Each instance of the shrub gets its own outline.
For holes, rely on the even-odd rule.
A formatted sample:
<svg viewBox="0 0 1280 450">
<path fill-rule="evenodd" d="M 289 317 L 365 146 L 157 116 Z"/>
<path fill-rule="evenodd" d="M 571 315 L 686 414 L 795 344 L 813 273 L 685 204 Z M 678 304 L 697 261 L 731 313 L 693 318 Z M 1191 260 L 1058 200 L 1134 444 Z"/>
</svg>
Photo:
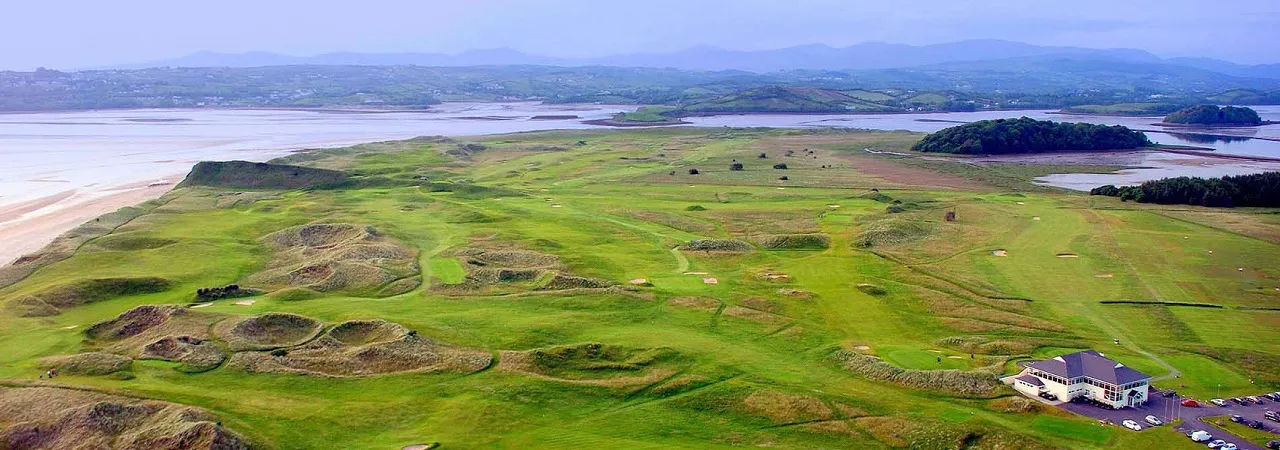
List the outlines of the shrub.
<svg viewBox="0 0 1280 450">
<path fill-rule="evenodd" d="M 689 175 L 699 175 L 700 173 L 701 172 L 697 169 L 695 168 L 693 169 L 689 169 L 688 172 Z"/>
<path fill-rule="evenodd" d="M 783 170 L 788 169 L 788 168 L 787 164 L 783 163 L 778 163 L 773 166 L 774 169 Z"/>
<path fill-rule="evenodd" d="M 686 206 L 686 211 L 705 211 L 708 209 L 700 205 L 692 205 L 687 207 Z"/>
<path fill-rule="evenodd" d="M 730 169 L 732 171 L 740 171 L 744 170 L 744 165 L 741 163 L 736 163 L 736 162 L 731 164 Z"/>
</svg>

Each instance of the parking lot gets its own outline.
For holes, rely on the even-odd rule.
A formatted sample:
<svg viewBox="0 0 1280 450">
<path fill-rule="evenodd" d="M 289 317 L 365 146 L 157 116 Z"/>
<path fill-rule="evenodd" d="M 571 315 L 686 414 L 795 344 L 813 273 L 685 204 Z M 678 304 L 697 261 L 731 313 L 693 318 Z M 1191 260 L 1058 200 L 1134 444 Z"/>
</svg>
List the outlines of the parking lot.
<svg viewBox="0 0 1280 450">
<path fill-rule="evenodd" d="M 1063 403 L 1058 406 L 1071 412 L 1096 419 L 1109 421 L 1119 428 L 1124 420 L 1133 420 L 1141 425 L 1144 432 L 1151 426 L 1143 419 L 1148 415 L 1153 415 L 1167 423 L 1172 419 L 1181 419 L 1185 422 L 1175 428 L 1184 434 L 1202 429 L 1207 431 L 1217 439 L 1235 443 L 1239 449 L 1264 450 L 1261 446 L 1254 444 L 1200 420 L 1205 417 L 1239 415 L 1248 420 L 1254 420 L 1263 422 L 1263 430 L 1277 434 L 1275 439 L 1280 440 L 1280 423 L 1264 419 L 1265 411 L 1272 410 L 1280 412 L 1280 403 L 1269 401 L 1263 404 L 1240 405 L 1228 402 L 1224 408 L 1202 401 L 1200 407 L 1179 407 L 1182 397 L 1164 397 L 1153 390 L 1149 401 L 1142 407 L 1115 410 L 1098 407 L 1087 403 Z"/>
</svg>

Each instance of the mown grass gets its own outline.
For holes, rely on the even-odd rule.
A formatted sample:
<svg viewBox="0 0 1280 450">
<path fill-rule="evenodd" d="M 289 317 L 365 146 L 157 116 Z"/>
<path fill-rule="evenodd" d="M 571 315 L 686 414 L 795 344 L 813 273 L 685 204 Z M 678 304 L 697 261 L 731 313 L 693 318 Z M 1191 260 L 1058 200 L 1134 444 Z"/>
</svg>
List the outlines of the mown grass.
<svg viewBox="0 0 1280 450">
<path fill-rule="evenodd" d="M 0 303 L 87 278 L 158 277 L 172 282 L 167 291 L 105 299 L 39 319 L 0 314 L 0 378 L 10 382 L 34 379 L 42 370 L 39 358 L 84 351 L 83 329 L 140 304 L 191 302 L 197 288 L 229 285 L 263 269 L 273 256 L 261 237 L 306 223 L 364 223 L 418 251 L 424 287 L 385 299 L 333 293 L 292 300 L 266 295 L 247 307 L 223 299 L 200 311 L 242 316 L 281 311 L 329 322 L 383 318 L 440 342 L 498 353 L 594 343 L 633 349 L 660 349 L 670 355 L 633 372 L 657 377 L 648 385 L 576 383 L 530 373 L 489 369 L 469 375 L 420 373 L 344 379 L 246 373 L 226 366 L 198 374 L 176 372 L 170 362 L 135 361 L 132 380 L 66 375 L 58 383 L 112 390 L 210 408 L 229 426 L 268 448 L 389 448 L 436 440 L 451 448 L 550 447 L 724 448 L 765 445 L 786 448 L 883 447 L 889 445 L 860 425 L 840 424 L 854 413 L 891 424 L 904 420 L 1001 436 L 1018 449 L 1051 443 L 1073 448 L 1155 448 L 1182 442 L 1164 428 L 1132 433 L 1098 426 L 1087 419 L 993 412 L 981 401 L 906 387 L 847 371 L 828 360 L 833 353 L 858 347 L 904 369 L 974 369 L 1012 354 L 971 355 L 936 342 L 954 336 L 1014 344 L 1039 358 L 1090 347 L 1153 375 L 1164 375 L 1163 361 L 1183 371 L 1183 377 L 1157 383 L 1203 398 L 1220 382 L 1235 388 L 1269 367 L 1221 361 L 1194 351 L 1280 355 L 1280 313 L 1236 308 L 1274 305 L 1280 255 L 1275 243 L 1129 206 L 1051 191 L 1007 195 L 994 186 L 978 191 L 923 187 L 905 189 L 812 140 L 838 141 L 841 148 L 905 149 L 911 135 L 896 133 L 755 130 L 658 129 L 603 132 L 539 132 L 451 141 L 428 139 L 336 149 L 282 161 L 383 179 L 376 187 L 281 192 L 222 202 L 213 188 L 181 189 L 171 194 L 166 208 L 144 215 L 109 237 L 0 291 Z M 452 251 L 463 247 L 510 248 L 555 255 L 567 273 L 610 281 L 620 289 L 534 293 L 513 284 L 496 296 L 465 291 L 465 267 Z M 825 244 L 800 251 L 771 251 L 749 245 L 739 253 L 674 250 L 697 238 L 758 243 L 767 236 L 821 235 Z M 905 239 L 880 240 L 870 250 L 855 244 L 885 221 L 926 223 Z M 1103 305 L 1105 299 L 1222 303 L 1226 309 Z M 867 192 L 876 186 L 914 208 L 894 215 Z M 708 297 L 717 307 L 702 310 L 668 302 L 677 297 Z M 823 407 L 834 411 L 828 424 L 791 422 L 824 417 Z M 572 382 L 608 372 L 576 369 Z M 1039 167 L 1001 179 L 1023 183 Z M 464 156 L 445 153 L 471 143 L 481 144 Z M 955 209 L 960 220 L 946 223 L 942 212 Z M 727 170 L 735 158 L 748 166 L 741 172 Z M 780 159 L 789 163 L 786 172 L 770 168 Z M 765 272 L 787 274 L 785 279 L 762 278 Z M 814 155 L 786 157 L 808 147 Z"/>
</svg>

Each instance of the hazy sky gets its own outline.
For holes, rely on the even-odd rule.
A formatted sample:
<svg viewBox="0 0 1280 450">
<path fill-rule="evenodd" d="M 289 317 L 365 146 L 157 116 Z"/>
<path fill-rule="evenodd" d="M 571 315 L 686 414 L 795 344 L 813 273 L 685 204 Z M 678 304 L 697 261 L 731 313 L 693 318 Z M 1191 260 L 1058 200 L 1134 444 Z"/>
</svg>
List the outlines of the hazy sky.
<svg viewBox="0 0 1280 450">
<path fill-rule="evenodd" d="M 873 1 L 853 0 L 646 0 L 642 1 L 566 0 L 509 1 L 505 0 L 114 0 L 7 0 L 0 28 L 0 69 L 77 68 L 159 60 L 205 50 L 221 52 L 267 51 L 301 56 L 338 51 L 377 52 L 457 52 L 469 49 L 506 47 L 549 56 L 598 56 L 621 53 L 670 51 L 700 45 L 746 50 L 775 48 L 813 43 L 842 46 L 869 41 L 924 44 L 983 38 L 1018 40 L 1036 44 L 1141 48 L 1163 56 L 1208 56 L 1244 63 L 1280 63 L 1280 0 L 998 0 L 976 1 L 950 0 Z"/>
</svg>

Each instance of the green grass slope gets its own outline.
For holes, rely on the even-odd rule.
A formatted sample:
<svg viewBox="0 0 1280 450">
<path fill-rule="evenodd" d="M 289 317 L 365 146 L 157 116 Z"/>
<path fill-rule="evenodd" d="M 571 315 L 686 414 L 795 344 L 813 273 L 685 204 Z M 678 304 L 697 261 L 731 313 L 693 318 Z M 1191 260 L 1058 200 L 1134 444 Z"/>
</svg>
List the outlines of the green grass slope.
<svg viewBox="0 0 1280 450">
<path fill-rule="evenodd" d="M 1019 360 L 1093 347 L 1193 397 L 1253 394 L 1280 386 L 1280 250 L 1272 222 L 1241 221 L 1269 211 L 1214 211 L 1214 220 L 1191 221 L 1187 206 L 1171 210 L 1033 186 L 1027 174 L 1062 167 L 984 166 L 982 182 L 937 161 L 868 154 L 865 147 L 904 153 L 921 135 L 889 132 L 672 128 L 616 131 L 554 131 L 471 138 L 463 142 L 423 139 L 321 151 L 293 164 L 422 183 L 351 184 L 338 189 L 294 189 L 247 197 L 232 187 L 181 186 L 127 224 L 0 289 L 0 303 L 42 295 L 84 280 L 163 279 L 168 284 L 145 290 L 94 289 L 94 301 L 63 306 L 57 316 L 27 317 L 0 307 L 0 380 L 9 387 L 38 382 L 199 407 L 258 448 L 384 449 L 437 441 L 445 448 L 744 448 L 1196 448 L 1167 426 L 1134 433 L 1052 410 L 1008 408 L 1011 391 L 993 382 Z M 324 259 L 349 249 L 328 246 L 335 229 L 314 224 L 364 224 L 371 230 L 342 243 L 374 265 L 378 256 L 416 259 L 410 285 L 357 268 L 343 273 L 355 280 L 399 289 L 333 290 L 265 285 L 263 295 L 214 301 L 187 309 L 197 289 L 239 283 L 274 265 L 281 230 Z M 65 374 L 51 381 L 36 378 L 53 363 L 95 351 L 130 375 Z M 325 273 L 304 260 L 290 260 L 289 273 L 305 282 Z M 182 351 L 227 355 L 191 371 Z M 1223 308 L 1103 303 L 1117 300 L 1217 304 Z M 682 248 L 693 242 L 736 243 L 731 248 Z M 249 345 L 245 340 L 257 335 L 290 337 Z M 771 165 L 784 162 L 790 180 L 780 180 Z M 0 409 L 0 430 L 17 422 Z M 913 206 L 887 213 L 892 198 Z M 385 241 L 417 251 L 392 251 Z"/>
</svg>

